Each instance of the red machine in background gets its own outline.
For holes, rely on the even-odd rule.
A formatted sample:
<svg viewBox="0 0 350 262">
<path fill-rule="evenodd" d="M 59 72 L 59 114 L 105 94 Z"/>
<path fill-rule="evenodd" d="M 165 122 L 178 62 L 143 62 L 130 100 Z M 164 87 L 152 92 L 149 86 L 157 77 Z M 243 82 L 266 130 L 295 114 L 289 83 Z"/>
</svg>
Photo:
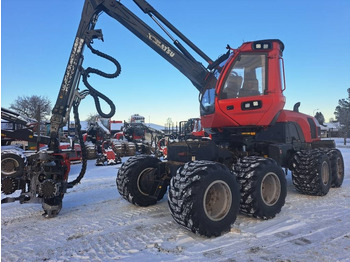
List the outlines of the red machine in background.
<svg viewBox="0 0 350 262">
<path fill-rule="evenodd" d="M 101 147 L 101 153 L 99 153 L 96 162 L 95 166 L 101 166 L 105 165 L 105 162 L 108 165 L 114 165 L 118 163 L 121 163 L 121 158 L 118 154 L 114 148 L 113 141 L 112 143 L 109 139 L 104 141 L 103 140 Z"/>
<path fill-rule="evenodd" d="M 158 141 L 164 137 L 164 133 L 149 126 L 144 123 L 144 117 L 137 115 L 133 115 L 131 118 L 130 123 L 124 122 L 124 124 L 121 132 L 116 133 L 113 137 L 117 140 L 113 140 L 114 145 L 120 148 L 122 154 L 128 156 L 138 154 L 158 154 L 157 149 L 158 151 L 157 145 Z M 136 117 L 141 121 L 136 121 L 135 118 Z"/>
<path fill-rule="evenodd" d="M 12 152 L 16 147 L 21 149 L 23 149 L 19 151 L 33 151 L 27 153 L 33 153 L 38 150 L 47 148 L 50 140 L 48 136 L 42 134 L 38 135 L 38 133 L 33 130 L 38 130 L 39 123 L 35 120 L 26 118 L 17 113 L 5 108 L 1 108 L 1 118 L 2 122 L 1 133 L 1 143 L 2 147 L 7 146 L 12 146 Z M 81 152 L 81 146 L 77 144 L 74 144 L 74 140 L 69 142 L 60 142 L 59 147 L 62 153 L 66 154 L 66 155 L 71 163 L 76 163 L 81 162 L 82 155 Z"/>
<path fill-rule="evenodd" d="M 84 143 L 87 149 L 87 154 L 89 159 L 93 159 L 97 158 L 95 165 L 100 166 L 107 164 L 108 165 L 114 165 L 121 162 L 121 155 L 115 150 L 112 142 L 111 141 L 111 133 L 109 129 L 104 125 L 100 119 L 98 119 L 94 122 L 90 123 L 89 127 L 86 132 L 83 136 Z"/>
<path fill-rule="evenodd" d="M 201 123 L 201 119 L 199 118 L 191 118 L 186 121 L 181 121 L 179 124 L 179 128 L 178 132 L 176 132 L 175 136 L 177 136 L 180 140 L 195 139 L 205 138 L 205 137 L 209 138 L 209 134 L 205 132 L 203 127 Z"/>
<path fill-rule="evenodd" d="M 73 147 L 71 143 L 61 143 L 59 147 L 62 153 L 66 153 L 67 154 L 71 164 L 80 163 L 82 160 L 81 146 L 78 144 L 74 144 Z"/>
<path fill-rule="evenodd" d="M 121 157 L 128 156 L 133 156 L 137 154 L 148 154 L 155 153 L 155 146 L 153 145 L 155 140 L 159 140 L 159 136 L 163 136 L 162 132 L 154 129 L 144 124 L 144 117 L 137 114 L 133 114 L 130 119 L 130 122 L 113 121 L 109 120 L 104 123 L 101 119 L 97 119 L 96 121 L 89 124 L 89 127 L 83 137 L 87 151 L 88 159 L 96 159 L 96 165 L 101 166 L 106 164 L 110 165 L 120 163 L 121 161 Z M 119 127 L 122 131 L 115 133 L 112 138 L 111 131 L 111 124 L 116 124 L 114 123 L 120 124 Z"/>
</svg>

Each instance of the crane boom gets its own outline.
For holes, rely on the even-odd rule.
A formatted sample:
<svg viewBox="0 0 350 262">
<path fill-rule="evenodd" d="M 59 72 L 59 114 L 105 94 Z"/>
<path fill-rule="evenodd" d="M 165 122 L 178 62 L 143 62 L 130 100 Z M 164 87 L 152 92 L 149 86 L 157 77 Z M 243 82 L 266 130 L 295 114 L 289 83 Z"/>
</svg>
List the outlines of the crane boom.
<svg viewBox="0 0 350 262">
<path fill-rule="evenodd" d="M 210 70 L 206 68 L 191 55 L 182 45 L 178 40 L 174 39 L 162 24 L 166 26 L 182 40 L 195 52 L 205 60 L 210 65 L 214 63 L 207 55 L 196 46 L 150 5 L 144 0 L 133 0 L 142 11 L 151 16 L 166 34 L 173 40 L 173 44 L 170 43 L 127 8 L 120 1 L 92 0 L 85 0 L 80 22 L 63 79 L 56 103 L 52 112 L 51 125 L 51 139 L 50 148 L 55 147 L 54 140 L 56 140 L 59 128 L 65 125 L 69 116 L 70 111 L 74 102 L 78 101 L 86 95 L 78 92 L 78 86 L 82 75 L 86 73 L 82 67 L 84 47 L 90 45 L 93 39 L 98 38 L 103 40 L 102 31 L 94 29 L 99 15 L 103 12 L 107 14 L 119 22 L 176 68 L 191 81 L 196 88 L 201 91 L 205 85 L 206 79 Z M 101 94 L 97 92 L 94 97 L 98 112 L 105 117 L 111 117 L 114 113 L 115 108 L 113 102 Z M 99 97 L 106 101 L 110 105 L 111 109 L 110 113 L 106 114 L 101 111 L 99 104 Z M 113 75 L 114 78 L 120 73 Z M 106 58 L 112 61 L 113 58 Z"/>
<path fill-rule="evenodd" d="M 199 62 L 195 60 L 183 46 L 176 40 L 174 40 L 175 47 L 154 30 L 118 1 L 104 1 L 101 5 L 103 11 L 118 21 L 141 40 L 155 51 L 175 67 L 190 80 L 199 91 L 203 87 L 208 70 Z M 158 14 L 145 0 L 134 0 L 140 8 L 146 6 L 150 9 L 145 10 L 149 14 L 153 13 Z M 165 25 L 171 26 L 171 30 L 179 31 L 164 18 L 159 15 L 158 16 Z"/>
</svg>

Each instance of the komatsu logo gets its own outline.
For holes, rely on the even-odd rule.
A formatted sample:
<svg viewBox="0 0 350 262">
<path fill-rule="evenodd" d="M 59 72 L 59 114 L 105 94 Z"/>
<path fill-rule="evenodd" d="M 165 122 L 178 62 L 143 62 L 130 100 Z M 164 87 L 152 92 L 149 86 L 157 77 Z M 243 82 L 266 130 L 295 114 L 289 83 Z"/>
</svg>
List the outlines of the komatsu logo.
<svg viewBox="0 0 350 262">
<path fill-rule="evenodd" d="M 165 45 L 158 39 L 150 33 L 148 33 L 148 36 L 149 40 L 150 40 L 160 48 L 167 54 L 171 57 L 174 57 L 175 55 L 175 54 L 169 47 Z"/>
<path fill-rule="evenodd" d="M 61 89 L 63 92 L 67 93 L 74 77 L 75 73 L 75 69 L 79 61 L 82 50 L 84 43 L 84 39 L 82 38 L 78 38 L 78 36 L 75 40 L 73 47 L 66 70 Z"/>
</svg>

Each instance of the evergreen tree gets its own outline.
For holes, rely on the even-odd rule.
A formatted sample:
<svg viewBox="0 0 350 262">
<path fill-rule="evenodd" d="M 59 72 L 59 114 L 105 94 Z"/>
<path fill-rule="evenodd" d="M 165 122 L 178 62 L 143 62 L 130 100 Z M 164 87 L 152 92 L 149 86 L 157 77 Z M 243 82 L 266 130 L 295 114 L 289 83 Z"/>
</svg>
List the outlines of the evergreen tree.
<svg viewBox="0 0 350 262">
<path fill-rule="evenodd" d="M 348 95 L 348 97 L 344 99 L 340 99 L 338 102 L 338 106 L 336 108 L 334 113 L 336 117 L 337 121 L 339 121 L 339 122 L 341 126 L 341 130 L 340 130 L 343 135 L 344 139 L 344 144 L 346 144 L 346 139 L 348 135 L 349 133 L 350 135 L 350 88 L 347 89 Z"/>
<path fill-rule="evenodd" d="M 314 116 L 318 121 L 320 125 L 323 125 L 325 121 L 325 119 L 322 113 L 320 112 L 316 112 L 315 116 Z"/>
</svg>

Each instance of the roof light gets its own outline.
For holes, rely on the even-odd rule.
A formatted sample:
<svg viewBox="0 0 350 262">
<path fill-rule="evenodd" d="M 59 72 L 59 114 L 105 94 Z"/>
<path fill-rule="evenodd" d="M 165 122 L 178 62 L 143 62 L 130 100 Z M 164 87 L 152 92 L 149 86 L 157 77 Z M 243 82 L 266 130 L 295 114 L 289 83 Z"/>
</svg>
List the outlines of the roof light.
<svg viewBox="0 0 350 262">
<path fill-rule="evenodd" d="M 272 42 L 268 41 L 260 41 L 258 42 L 254 42 L 253 45 L 253 49 L 258 50 L 265 50 L 272 49 Z"/>
</svg>

